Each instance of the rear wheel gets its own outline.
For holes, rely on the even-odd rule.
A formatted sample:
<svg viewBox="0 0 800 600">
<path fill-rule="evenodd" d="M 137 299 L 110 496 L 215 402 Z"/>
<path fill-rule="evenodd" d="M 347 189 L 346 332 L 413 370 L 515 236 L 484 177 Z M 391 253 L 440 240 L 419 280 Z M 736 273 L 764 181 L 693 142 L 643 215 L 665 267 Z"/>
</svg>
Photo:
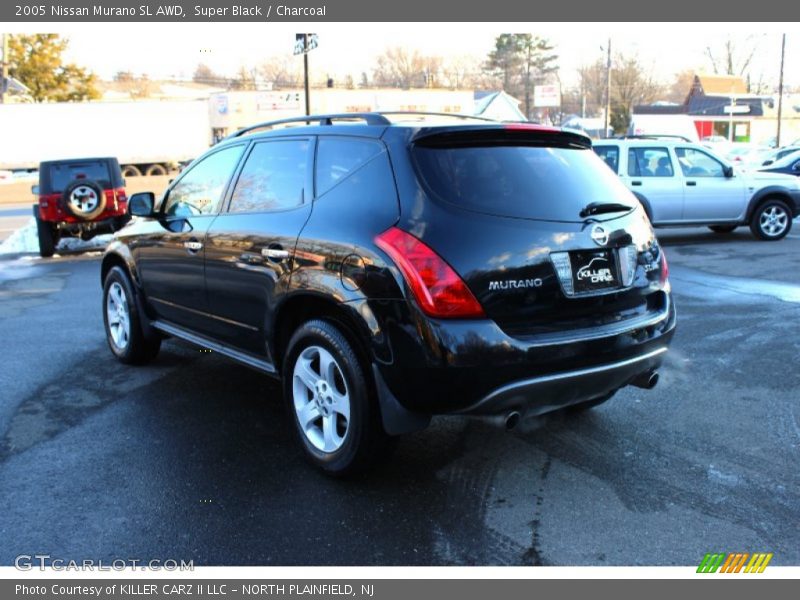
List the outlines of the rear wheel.
<svg viewBox="0 0 800 600">
<path fill-rule="evenodd" d="M 297 437 L 308 460 L 328 474 L 339 476 L 355 474 L 366 470 L 385 454 L 389 439 L 382 427 L 377 403 L 360 360 L 349 341 L 336 325 L 326 320 L 312 320 L 299 327 L 290 340 L 284 362 L 283 374 L 284 394 Z"/>
<path fill-rule="evenodd" d="M 58 237 L 53 224 L 43 220 L 37 216 L 36 221 L 39 249 L 40 256 L 45 257 L 52 257 L 54 253 L 58 241 Z"/>
<path fill-rule="evenodd" d="M 736 225 L 730 226 L 723 226 L 718 225 L 714 226 L 709 226 L 710 230 L 715 233 L 725 234 L 733 232 L 737 227 Z"/>
<path fill-rule="evenodd" d="M 762 203 L 755 211 L 751 219 L 750 227 L 753 235 L 762 240 L 771 241 L 776 241 L 781 239 L 787 235 L 791 229 L 792 223 L 791 212 L 788 206 L 784 201 L 777 199 L 769 199 Z"/>
<path fill-rule="evenodd" d="M 126 165 L 122 167 L 121 173 L 123 177 L 138 177 L 142 175 L 140 169 L 134 165 Z"/>
<path fill-rule="evenodd" d="M 151 361 L 160 351 L 161 338 L 146 338 L 142 328 L 141 316 L 138 312 L 132 285 L 126 272 L 121 267 L 113 267 L 109 272 L 104 282 L 103 305 L 103 314 L 107 340 L 112 353 L 124 364 L 143 364 Z"/>
<path fill-rule="evenodd" d="M 167 175 L 167 169 L 163 165 L 159 164 L 153 164 L 148 166 L 145 172 L 146 176 L 162 176 Z"/>
</svg>

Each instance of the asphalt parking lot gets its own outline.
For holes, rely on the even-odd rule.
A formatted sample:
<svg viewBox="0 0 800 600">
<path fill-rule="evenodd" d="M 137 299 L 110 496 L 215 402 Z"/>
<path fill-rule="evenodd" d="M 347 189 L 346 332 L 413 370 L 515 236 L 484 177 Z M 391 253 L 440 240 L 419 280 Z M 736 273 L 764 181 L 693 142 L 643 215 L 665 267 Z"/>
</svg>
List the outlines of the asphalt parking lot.
<svg viewBox="0 0 800 600">
<path fill-rule="evenodd" d="M 113 360 L 103 337 L 97 255 L 76 255 L 45 261 L 19 257 L 0 261 L 0 390 L 0 565 L 13 564 L 16 555 L 42 553 L 65 559 L 185 559 L 200 565 L 436 565 L 441 564 L 542 565 L 697 565 L 705 552 L 774 552 L 773 565 L 800 565 L 800 369 L 800 230 L 778 243 L 756 242 L 745 228 L 725 237 L 696 229 L 659 232 L 669 257 L 680 327 L 656 390 L 625 389 L 605 405 L 580 416 L 552 415 L 525 424 L 521 431 L 507 433 L 481 422 L 455 418 L 437 419 L 429 430 L 402 439 L 392 460 L 366 481 L 332 481 L 306 466 L 293 442 L 277 385 L 261 375 L 216 356 L 173 342 L 166 343 L 156 364 L 140 368 L 122 367 Z"/>
</svg>

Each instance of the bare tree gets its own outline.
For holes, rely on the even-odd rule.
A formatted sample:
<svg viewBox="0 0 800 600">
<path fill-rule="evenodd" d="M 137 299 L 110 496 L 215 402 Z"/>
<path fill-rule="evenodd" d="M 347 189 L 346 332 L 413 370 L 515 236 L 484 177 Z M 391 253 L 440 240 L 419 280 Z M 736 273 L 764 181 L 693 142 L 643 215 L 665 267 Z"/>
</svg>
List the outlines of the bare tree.
<svg viewBox="0 0 800 600">
<path fill-rule="evenodd" d="M 257 90 L 256 79 L 254 73 L 248 70 L 245 66 L 241 66 L 237 74 L 229 83 L 230 88 L 234 90 L 245 91 Z"/>
<path fill-rule="evenodd" d="M 694 82 L 695 72 L 691 69 L 687 69 L 676 74 L 672 83 L 668 87 L 665 92 L 665 100 L 680 104 L 685 101 Z"/>
<path fill-rule="evenodd" d="M 614 109 L 612 113 L 611 123 L 615 130 L 623 131 L 628 127 L 633 108 L 637 104 L 646 104 L 656 100 L 664 93 L 664 87 L 652 75 L 652 71 L 643 67 L 634 56 L 624 57 L 618 54 L 612 66 L 611 79 L 612 83 L 611 98 Z"/>
<path fill-rule="evenodd" d="M 215 73 L 210 67 L 203 63 L 199 63 L 195 70 L 192 78 L 193 82 L 208 85 L 223 85 L 227 83 L 227 79 Z"/>
<path fill-rule="evenodd" d="M 437 56 L 428 56 L 421 54 L 418 50 L 401 47 L 390 47 L 378 56 L 373 71 L 373 82 L 379 86 L 396 87 L 406 89 L 416 87 L 438 87 L 441 75 L 442 59 Z"/>
<path fill-rule="evenodd" d="M 629 125 L 633 107 L 638 104 L 646 104 L 659 99 L 665 92 L 665 87 L 652 76 L 652 70 L 644 67 L 636 57 L 618 54 L 612 59 L 611 78 L 611 108 L 610 123 L 616 131 L 624 131 Z M 606 82 L 606 66 L 604 60 L 599 59 L 596 63 L 582 67 L 579 71 L 581 94 L 586 100 L 587 114 L 597 114 L 603 106 Z"/>
<path fill-rule="evenodd" d="M 578 71 L 579 77 L 579 92 L 581 103 L 581 112 L 587 115 L 595 115 L 599 113 L 604 105 L 604 99 L 606 83 L 606 65 L 604 60 L 599 60 L 594 63 L 580 67 Z"/>
<path fill-rule="evenodd" d="M 295 57 L 291 57 L 280 55 L 271 57 L 261 64 L 257 70 L 259 77 L 265 81 L 271 84 L 274 89 L 298 87 L 302 85 L 303 79 L 301 62 Z"/>
<path fill-rule="evenodd" d="M 452 89 L 475 88 L 476 74 L 480 73 L 481 69 L 481 59 L 472 55 L 457 55 L 445 59 L 441 69 L 442 75 L 441 84 L 446 87 Z"/>
<path fill-rule="evenodd" d="M 764 35 L 751 35 L 743 38 L 739 37 L 735 38 L 729 37 L 718 47 L 707 46 L 705 52 L 715 74 L 743 76 L 748 70 L 762 39 Z"/>
<path fill-rule="evenodd" d="M 119 86 L 120 90 L 127 94 L 133 99 L 144 99 L 148 98 L 157 91 L 157 85 L 149 79 L 148 74 L 143 74 L 139 76 L 134 75 L 131 71 L 118 71 L 114 76 L 114 80 Z"/>
</svg>

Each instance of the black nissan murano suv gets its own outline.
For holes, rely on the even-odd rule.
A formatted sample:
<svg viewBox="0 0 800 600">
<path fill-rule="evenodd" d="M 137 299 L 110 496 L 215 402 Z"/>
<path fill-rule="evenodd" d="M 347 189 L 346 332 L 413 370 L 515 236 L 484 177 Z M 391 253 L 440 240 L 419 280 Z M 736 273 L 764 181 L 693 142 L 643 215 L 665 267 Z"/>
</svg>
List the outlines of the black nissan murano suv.
<svg viewBox="0 0 800 600">
<path fill-rule="evenodd" d="M 509 124 L 463 116 L 407 113 L 368 113 L 304 117 L 260 124 L 235 133 L 192 163 L 157 200 L 152 193 L 134 194 L 129 201 L 134 220 L 116 235 L 102 260 L 103 312 L 109 348 L 123 363 L 140 364 L 154 359 L 164 338 L 175 337 L 220 353 L 282 380 L 284 398 L 296 435 L 307 457 L 326 472 L 339 475 L 361 471 L 383 456 L 393 437 L 424 428 L 435 414 L 488 415 L 512 427 L 522 418 L 568 407 L 589 408 L 607 400 L 623 386 L 653 387 L 676 325 L 666 258 L 638 201 L 591 150 L 591 140 L 579 133 L 531 124 Z"/>
</svg>

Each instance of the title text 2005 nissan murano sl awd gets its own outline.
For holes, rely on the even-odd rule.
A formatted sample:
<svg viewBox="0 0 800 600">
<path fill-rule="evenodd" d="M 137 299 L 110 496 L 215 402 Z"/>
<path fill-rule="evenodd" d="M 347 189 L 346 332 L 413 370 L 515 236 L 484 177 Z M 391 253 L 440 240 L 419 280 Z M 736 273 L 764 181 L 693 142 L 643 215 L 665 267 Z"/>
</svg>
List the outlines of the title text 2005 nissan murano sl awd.
<svg viewBox="0 0 800 600">
<path fill-rule="evenodd" d="M 510 428 L 521 418 L 569 406 L 586 407 L 605 401 L 626 384 L 652 388 L 675 327 L 667 263 L 642 207 L 591 149 L 591 140 L 577 133 L 529 124 L 511 124 L 442 115 L 370 113 L 318 116 L 257 125 L 234 134 L 202 155 L 171 184 L 158 203 L 152 193 L 136 194 L 129 200 L 135 220 L 115 236 L 102 261 L 103 311 L 109 347 L 123 363 L 143 363 L 155 358 L 164 337 L 185 339 L 280 378 L 293 427 L 308 459 L 331 474 L 351 473 L 369 466 L 396 435 L 421 429 L 437 414 L 500 416 Z"/>
</svg>

